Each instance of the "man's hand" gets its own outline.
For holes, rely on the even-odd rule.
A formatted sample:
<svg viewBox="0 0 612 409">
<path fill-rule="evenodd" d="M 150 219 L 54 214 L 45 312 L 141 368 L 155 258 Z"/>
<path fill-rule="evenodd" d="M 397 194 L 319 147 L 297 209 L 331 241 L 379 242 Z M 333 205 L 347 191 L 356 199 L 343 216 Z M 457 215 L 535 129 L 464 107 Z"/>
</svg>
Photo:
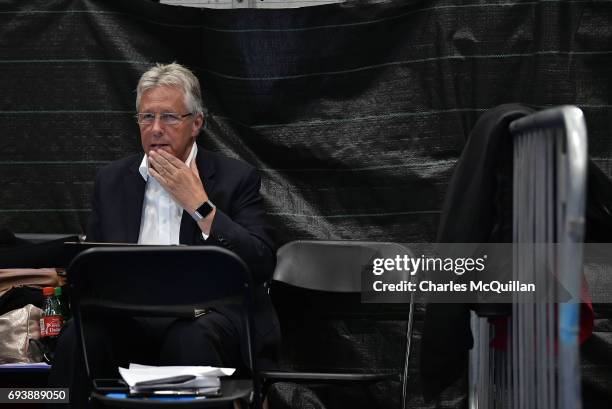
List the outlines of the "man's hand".
<svg viewBox="0 0 612 409">
<path fill-rule="evenodd" d="M 149 152 L 149 172 L 162 186 L 167 191 L 171 194 L 178 204 L 190 214 L 193 214 L 198 207 L 208 200 L 208 196 L 201 181 L 194 158 L 189 167 L 182 161 L 163 150 L 152 151 Z"/>
</svg>

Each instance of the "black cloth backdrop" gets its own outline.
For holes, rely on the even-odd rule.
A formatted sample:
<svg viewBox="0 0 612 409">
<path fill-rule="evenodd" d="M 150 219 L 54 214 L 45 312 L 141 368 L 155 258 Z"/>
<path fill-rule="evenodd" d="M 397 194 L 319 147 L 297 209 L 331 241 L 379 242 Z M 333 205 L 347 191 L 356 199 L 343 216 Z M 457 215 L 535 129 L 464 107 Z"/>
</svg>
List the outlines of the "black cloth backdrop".
<svg viewBox="0 0 612 409">
<path fill-rule="evenodd" d="M 612 149 L 612 1 L 579 1 L 376 1 L 283 10 L 205 10 L 160 5 L 146 0 L 107 1 L 97 0 L 4 0 L 0 5 L 0 224 L 18 232 L 81 233 L 85 227 L 95 173 L 103 164 L 140 150 L 137 126 L 133 119 L 136 82 L 141 73 L 155 62 L 179 62 L 192 68 L 201 80 L 209 117 L 199 143 L 255 165 L 263 175 L 262 191 L 269 215 L 278 232 L 278 244 L 300 238 L 384 240 L 402 242 L 434 241 L 445 188 L 473 123 L 487 108 L 511 101 L 542 107 L 572 103 L 582 108 L 587 118 L 590 157 L 609 175 Z M 415 389 L 421 318 L 418 314 L 412 368 L 412 393 Z M 448 399 L 443 407 L 458 402 Z"/>
</svg>

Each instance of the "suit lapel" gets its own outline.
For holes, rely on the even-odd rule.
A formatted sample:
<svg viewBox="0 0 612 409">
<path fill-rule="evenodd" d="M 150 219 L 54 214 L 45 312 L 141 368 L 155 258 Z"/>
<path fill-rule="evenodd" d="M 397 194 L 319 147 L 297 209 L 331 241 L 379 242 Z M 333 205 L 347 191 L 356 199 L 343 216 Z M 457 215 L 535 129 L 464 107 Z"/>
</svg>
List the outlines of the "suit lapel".
<svg viewBox="0 0 612 409">
<path fill-rule="evenodd" d="M 207 194 L 210 196 L 214 186 L 214 180 L 215 168 L 211 156 L 198 145 L 198 151 L 196 157 L 196 163 L 200 178 L 201 179 Z M 183 211 L 181 221 L 179 237 L 179 242 L 182 244 L 193 244 L 195 235 L 200 232 L 199 227 L 193 218 L 185 211 Z"/>
<path fill-rule="evenodd" d="M 124 178 L 124 191 L 126 215 L 126 241 L 129 243 L 137 243 L 139 236 L 141 219 L 146 183 L 138 170 L 142 157 L 135 162 L 130 166 L 129 171 Z"/>
</svg>

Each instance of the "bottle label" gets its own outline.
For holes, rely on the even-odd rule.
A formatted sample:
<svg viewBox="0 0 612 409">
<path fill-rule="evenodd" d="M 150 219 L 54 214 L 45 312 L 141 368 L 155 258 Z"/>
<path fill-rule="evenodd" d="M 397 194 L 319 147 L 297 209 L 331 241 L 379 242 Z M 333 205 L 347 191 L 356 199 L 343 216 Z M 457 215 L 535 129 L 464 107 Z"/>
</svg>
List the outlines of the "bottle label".
<svg viewBox="0 0 612 409">
<path fill-rule="evenodd" d="M 63 319 L 61 315 L 52 315 L 50 316 L 45 316 L 42 318 L 44 329 L 44 331 L 41 327 L 41 334 L 44 333 L 46 337 L 51 337 L 58 336 L 62 328 L 63 324 Z"/>
<path fill-rule="evenodd" d="M 41 338 L 46 336 L 45 329 L 44 319 L 42 318 L 41 317 L 39 321 L 40 331 L 40 336 Z"/>
</svg>

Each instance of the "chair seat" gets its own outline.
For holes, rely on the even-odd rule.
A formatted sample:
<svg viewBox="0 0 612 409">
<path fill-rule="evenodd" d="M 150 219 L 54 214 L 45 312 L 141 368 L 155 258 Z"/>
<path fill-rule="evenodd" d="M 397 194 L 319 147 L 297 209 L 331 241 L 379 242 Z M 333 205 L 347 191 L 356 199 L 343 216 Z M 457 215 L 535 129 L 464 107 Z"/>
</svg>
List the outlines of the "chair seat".
<svg viewBox="0 0 612 409">
<path fill-rule="evenodd" d="M 253 390 L 251 380 L 235 379 L 222 379 L 221 384 L 221 396 L 196 398 L 192 397 L 178 397 L 167 398 L 163 397 L 157 398 L 127 397 L 125 393 L 121 393 L 113 392 L 109 394 L 99 391 L 94 391 L 91 396 L 93 408 L 108 407 L 133 408 L 154 407 L 171 407 L 190 408 L 233 407 L 233 402 L 238 400 L 250 404 Z"/>
<path fill-rule="evenodd" d="M 373 382 L 385 380 L 397 380 L 400 378 L 400 374 L 396 373 L 383 373 L 379 374 L 367 373 L 337 373 L 315 372 L 296 372 L 274 371 L 261 371 L 260 373 L 263 379 L 267 381 L 278 381 L 280 380 L 296 382 L 310 382 L 314 381 L 337 382 Z"/>
</svg>

